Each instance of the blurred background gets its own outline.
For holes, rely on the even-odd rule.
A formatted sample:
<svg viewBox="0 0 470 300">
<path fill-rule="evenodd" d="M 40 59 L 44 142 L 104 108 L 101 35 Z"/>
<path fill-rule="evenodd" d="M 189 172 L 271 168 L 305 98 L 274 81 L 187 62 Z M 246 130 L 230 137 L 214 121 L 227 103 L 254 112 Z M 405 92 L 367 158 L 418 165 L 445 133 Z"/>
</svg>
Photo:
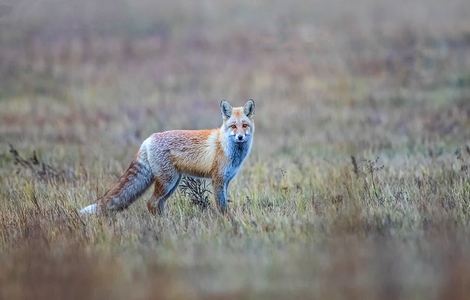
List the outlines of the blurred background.
<svg viewBox="0 0 470 300">
<path fill-rule="evenodd" d="M 0 217 L 1 223 L 0 298 L 57 297 L 177 298 L 198 297 L 228 298 L 369 298 L 466 299 L 470 292 L 470 231 L 470 2 L 466 0 L 353 0 L 231 1 L 69 0 L 0 0 Z M 170 202 L 169 217 L 153 219 L 145 212 L 143 201 L 112 222 L 104 220 L 83 221 L 73 212 L 102 194 L 128 165 L 143 139 L 155 131 L 212 128 L 220 126 L 219 102 L 224 98 L 239 106 L 252 97 L 256 102 L 256 135 L 253 153 L 232 188 L 234 223 L 191 207 L 180 193 Z M 26 158 L 35 151 L 40 162 L 59 170 L 52 176 L 20 163 L 10 153 L 9 143 Z"/>
<path fill-rule="evenodd" d="M 358 151 L 370 148 L 379 149 L 397 146 L 415 148 L 427 143 L 444 143 L 457 133 L 468 139 L 468 106 L 461 91 L 469 86 L 469 5 L 464 1 L 381 1 L 281 1 L 204 1 L 196 3 L 181 1 L 67 1 L 63 0 L 15 1 L 2 0 L 0 8 L 1 42 L 0 86 L 2 105 L 2 139 L 20 137 L 37 142 L 61 139 L 67 142 L 113 138 L 124 143 L 138 141 L 153 131 L 178 127 L 189 128 L 218 126 L 218 103 L 222 98 L 241 104 L 250 97 L 258 100 L 260 112 L 259 125 L 268 132 L 259 136 L 282 148 L 300 149 L 300 145 Z M 289 132 L 281 138 L 272 138 L 276 131 Z M 452 115 L 452 121 L 445 117 L 445 113 Z M 279 149 L 271 146 L 266 151 Z"/>
</svg>

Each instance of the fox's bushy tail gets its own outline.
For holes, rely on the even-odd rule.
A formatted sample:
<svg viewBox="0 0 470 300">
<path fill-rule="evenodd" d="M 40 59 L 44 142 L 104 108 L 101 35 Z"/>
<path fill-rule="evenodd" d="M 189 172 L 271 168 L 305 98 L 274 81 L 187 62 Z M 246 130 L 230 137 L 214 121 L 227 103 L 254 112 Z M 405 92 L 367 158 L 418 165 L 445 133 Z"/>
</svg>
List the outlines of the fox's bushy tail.
<svg viewBox="0 0 470 300">
<path fill-rule="evenodd" d="M 100 198 L 98 199 L 96 203 L 90 205 L 80 210 L 80 214 L 93 214 L 103 212 L 119 211 L 127 208 L 131 204 L 148 189 L 154 180 L 153 174 L 148 164 L 137 160 L 134 160 L 120 178 L 118 182 Z"/>
</svg>

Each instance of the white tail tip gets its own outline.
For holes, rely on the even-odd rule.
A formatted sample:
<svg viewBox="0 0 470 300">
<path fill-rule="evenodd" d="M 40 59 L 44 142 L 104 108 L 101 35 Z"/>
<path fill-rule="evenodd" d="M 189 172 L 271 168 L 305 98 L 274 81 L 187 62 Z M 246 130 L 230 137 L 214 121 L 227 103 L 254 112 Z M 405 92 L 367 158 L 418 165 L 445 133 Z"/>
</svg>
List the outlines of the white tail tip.
<svg viewBox="0 0 470 300">
<path fill-rule="evenodd" d="M 80 212 L 81 215 L 86 215 L 97 214 L 98 212 L 98 207 L 96 203 L 94 204 L 92 204 L 81 209 Z"/>
</svg>

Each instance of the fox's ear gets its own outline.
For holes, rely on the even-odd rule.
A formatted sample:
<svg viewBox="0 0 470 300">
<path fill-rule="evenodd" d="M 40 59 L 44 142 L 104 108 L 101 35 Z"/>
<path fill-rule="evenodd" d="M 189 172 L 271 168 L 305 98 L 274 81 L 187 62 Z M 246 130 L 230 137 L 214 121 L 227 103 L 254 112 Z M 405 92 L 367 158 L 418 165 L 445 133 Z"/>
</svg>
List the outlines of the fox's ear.
<svg viewBox="0 0 470 300">
<path fill-rule="evenodd" d="M 232 107 L 228 101 L 224 100 L 223 99 L 220 103 L 220 107 L 223 118 L 226 119 L 230 118 L 230 117 L 232 113 Z"/>
<path fill-rule="evenodd" d="M 244 112 L 247 117 L 252 117 L 254 115 L 255 107 L 255 102 L 251 99 L 247 101 L 247 102 L 244 106 Z"/>
</svg>

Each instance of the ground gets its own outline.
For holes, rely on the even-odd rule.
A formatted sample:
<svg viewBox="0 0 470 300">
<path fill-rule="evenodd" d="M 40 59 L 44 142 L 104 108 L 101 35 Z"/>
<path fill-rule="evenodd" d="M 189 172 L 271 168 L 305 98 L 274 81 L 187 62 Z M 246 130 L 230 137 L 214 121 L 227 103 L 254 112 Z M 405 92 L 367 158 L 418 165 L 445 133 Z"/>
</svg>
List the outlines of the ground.
<svg viewBox="0 0 470 300">
<path fill-rule="evenodd" d="M 221 299 L 398 299 L 467 299 L 470 292 L 470 9 L 468 0 L 359 1 L 170 1 L 118 1 L 27 0 L 0 2 L 0 298 L 54 298 L 179 299 L 198 298 Z M 225 98 L 240 106 L 249 98 L 256 100 L 256 131 L 253 152 L 230 188 L 230 219 L 194 204 L 182 190 L 168 200 L 167 215 L 155 218 L 146 211 L 147 193 L 128 210 L 111 217 L 81 218 L 76 211 L 101 196 L 127 167 L 142 142 L 150 133 L 173 129 L 202 129 L 220 126 L 219 101 Z"/>
</svg>

